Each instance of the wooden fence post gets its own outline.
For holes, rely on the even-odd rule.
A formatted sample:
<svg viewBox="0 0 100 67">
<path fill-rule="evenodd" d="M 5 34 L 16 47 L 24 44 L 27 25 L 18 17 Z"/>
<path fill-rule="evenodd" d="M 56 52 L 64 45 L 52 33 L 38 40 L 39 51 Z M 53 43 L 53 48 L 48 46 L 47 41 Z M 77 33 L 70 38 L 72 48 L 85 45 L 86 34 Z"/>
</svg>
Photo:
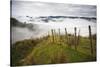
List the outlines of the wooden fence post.
<svg viewBox="0 0 100 67">
<path fill-rule="evenodd" d="M 59 42 L 61 42 L 61 37 L 60 28 L 58 29 L 59 33 Z"/>
<path fill-rule="evenodd" d="M 79 45 L 80 39 L 80 31 L 79 29 L 77 41 L 77 45 Z"/>
<path fill-rule="evenodd" d="M 75 41 L 74 39 L 75 50 L 77 50 L 77 38 L 76 33 L 77 35 L 76 31 L 77 33 L 77 28 L 76 27 L 74 28 L 75 34 Z"/>
<path fill-rule="evenodd" d="M 91 48 L 91 54 L 93 57 L 93 48 L 92 41 L 91 30 L 91 26 L 89 24 L 89 36 Z"/>
<path fill-rule="evenodd" d="M 67 29 L 65 27 L 65 30 L 66 42 L 68 45 L 68 38 Z"/>
<path fill-rule="evenodd" d="M 52 42 L 54 42 L 54 33 L 53 29 L 51 29 L 52 37 Z"/>
<path fill-rule="evenodd" d="M 54 41 L 57 42 L 56 37 L 56 30 L 54 28 Z"/>
</svg>

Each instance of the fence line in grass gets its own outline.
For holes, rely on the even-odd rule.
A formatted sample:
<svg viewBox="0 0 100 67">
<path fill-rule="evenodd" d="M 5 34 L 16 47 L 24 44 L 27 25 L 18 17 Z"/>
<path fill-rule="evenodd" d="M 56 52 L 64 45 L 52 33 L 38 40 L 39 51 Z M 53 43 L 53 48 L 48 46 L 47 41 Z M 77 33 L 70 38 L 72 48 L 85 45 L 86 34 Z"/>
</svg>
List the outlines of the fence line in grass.
<svg viewBox="0 0 100 67">
<path fill-rule="evenodd" d="M 61 44 L 63 42 L 63 38 L 65 38 L 64 41 L 67 45 L 71 47 L 73 43 L 74 45 L 75 50 L 77 50 L 77 48 L 80 42 L 80 28 L 78 31 L 76 26 L 75 28 L 74 26 L 74 35 L 72 35 L 72 37 L 69 36 L 67 32 L 67 28 L 65 28 L 65 37 L 62 38 L 61 31 L 62 30 L 59 28 L 57 33 L 57 30 L 53 29 L 51 29 L 51 41 L 49 42 L 57 43 Z M 89 25 L 88 27 L 89 31 L 89 35 L 90 47 L 91 55 L 93 55 L 93 48 L 92 37 L 91 26 Z M 78 32 L 78 33 L 77 34 L 77 32 Z"/>
</svg>

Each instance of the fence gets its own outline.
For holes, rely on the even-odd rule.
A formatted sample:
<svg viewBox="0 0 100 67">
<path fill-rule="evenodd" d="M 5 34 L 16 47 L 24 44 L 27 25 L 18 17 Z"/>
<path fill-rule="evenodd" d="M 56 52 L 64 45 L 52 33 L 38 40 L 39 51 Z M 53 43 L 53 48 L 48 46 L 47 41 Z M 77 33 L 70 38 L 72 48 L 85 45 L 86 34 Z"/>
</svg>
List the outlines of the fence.
<svg viewBox="0 0 100 67">
<path fill-rule="evenodd" d="M 67 33 L 67 28 L 65 28 L 65 35 L 63 35 L 65 36 L 61 35 L 61 31 L 59 27 L 58 32 L 59 33 L 55 32 L 58 30 L 52 29 L 51 30 L 51 36 L 49 31 L 48 33 L 49 38 L 50 36 L 50 42 L 53 43 L 57 43 L 61 45 L 64 41 L 67 45 L 67 46 L 71 48 L 72 44 L 73 45 L 75 50 L 77 50 L 77 48 L 80 43 L 80 38 L 81 40 L 80 35 L 80 28 L 78 31 L 76 26 L 75 28 L 74 26 L 74 33 L 75 34 L 71 35 Z M 92 37 L 91 26 L 87 26 L 89 27 L 87 28 L 89 31 L 89 36 L 90 50 L 92 56 L 93 54 L 93 48 Z M 77 34 L 77 32 L 78 32 L 78 33 Z"/>
</svg>

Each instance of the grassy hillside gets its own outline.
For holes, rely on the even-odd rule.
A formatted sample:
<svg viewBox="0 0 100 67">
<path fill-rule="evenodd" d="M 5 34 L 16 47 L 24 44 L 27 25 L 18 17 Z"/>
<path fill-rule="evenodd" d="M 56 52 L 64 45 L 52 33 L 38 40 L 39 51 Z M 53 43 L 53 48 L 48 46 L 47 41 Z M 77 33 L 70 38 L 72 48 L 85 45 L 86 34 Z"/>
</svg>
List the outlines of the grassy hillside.
<svg viewBox="0 0 100 67">
<path fill-rule="evenodd" d="M 10 20 L 11 27 L 18 27 L 25 28 L 25 27 L 31 30 L 34 30 L 34 25 L 32 23 L 28 23 L 24 22 L 23 23 L 18 20 L 15 18 L 12 17 L 10 18 L 11 22 Z"/>
<path fill-rule="evenodd" d="M 90 43 L 89 38 L 84 37 L 80 37 L 80 39 L 79 43 L 77 47 L 77 50 L 75 50 L 74 46 L 73 35 L 70 35 L 68 36 L 70 40 L 69 39 L 69 43 L 65 42 L 67 41 L 65 37 L 65 35 L 62 35 L 60 39 L 58 38 L 57 37 L 55 41 L 56 42 L 52 41 L 52 36 L 48 36 L 38 39 L 32 40 L 34 39 L 25 40 L 17 42 L 13 44 L 12 43 L 11 50 L 11 65 L 13 66 L 18 65 L 16 66 L 21 65 L 29 65 L 33 64 L 31 65 L 42 64 L 47 64 L 62 63 L 80 62 L 93 61 L 97 60 L 96 59 L 96 40 L 94 39 L 92 40 L 93 44 L 93 55 L 91 55 Z M 71 46 L 68 45 L 70 44 Z"/>
</svg>

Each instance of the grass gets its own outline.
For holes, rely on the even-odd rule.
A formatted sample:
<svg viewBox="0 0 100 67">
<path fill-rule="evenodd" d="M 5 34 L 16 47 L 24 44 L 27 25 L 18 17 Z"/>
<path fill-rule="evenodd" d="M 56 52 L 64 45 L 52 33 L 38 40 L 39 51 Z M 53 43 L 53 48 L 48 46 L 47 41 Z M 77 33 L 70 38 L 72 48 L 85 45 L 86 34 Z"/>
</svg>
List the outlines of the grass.
<svg viewBox="0 0 100 67">
<path fill-rule="evenodd" d="M 15 64 L 19 65 L 19 60 L 25 58 L 33 49 L 37 42 L 34 40 L 33 40 L 29 39 L 31 40 L 26 40 L 17 42 L 11 46 L 11 55 L 12 53 L 11 58 L 11 64 L 13 65 L 17 65 Z"/>
<path fill-rule="evenodd" d="M 52 37 L 48 36 L 40 39 L 32 40 L 34 39 L 31 39 L 25 40 L 17 42 L 14 44 L 12 44 L 11 49 L 11 66 L 27 65 L 31 65 L 44 64 L 53 64 L 64 63 L 79 62 L 94 61 L 96 61 L 96 42 L 93 38 L 93 46 L 94 52 L 93 56 L 91 56 L 90 49 L 90 43 L 88 38 L 82 37 L 80 39 L 79 45 L 77 46 L 77 50 L 74 49 L 73 38 L 73 36 L 70 36 L 70 37 L 72 41 L 71 40 L 70 42 L 71 46 L 70 48 L 66 42 L 65 36 L 62 36 L 62 41 L 59 42 L 59 38 L 58 37 L 56 42 L 52 42 L 51 38 Z"/>
</svg>

